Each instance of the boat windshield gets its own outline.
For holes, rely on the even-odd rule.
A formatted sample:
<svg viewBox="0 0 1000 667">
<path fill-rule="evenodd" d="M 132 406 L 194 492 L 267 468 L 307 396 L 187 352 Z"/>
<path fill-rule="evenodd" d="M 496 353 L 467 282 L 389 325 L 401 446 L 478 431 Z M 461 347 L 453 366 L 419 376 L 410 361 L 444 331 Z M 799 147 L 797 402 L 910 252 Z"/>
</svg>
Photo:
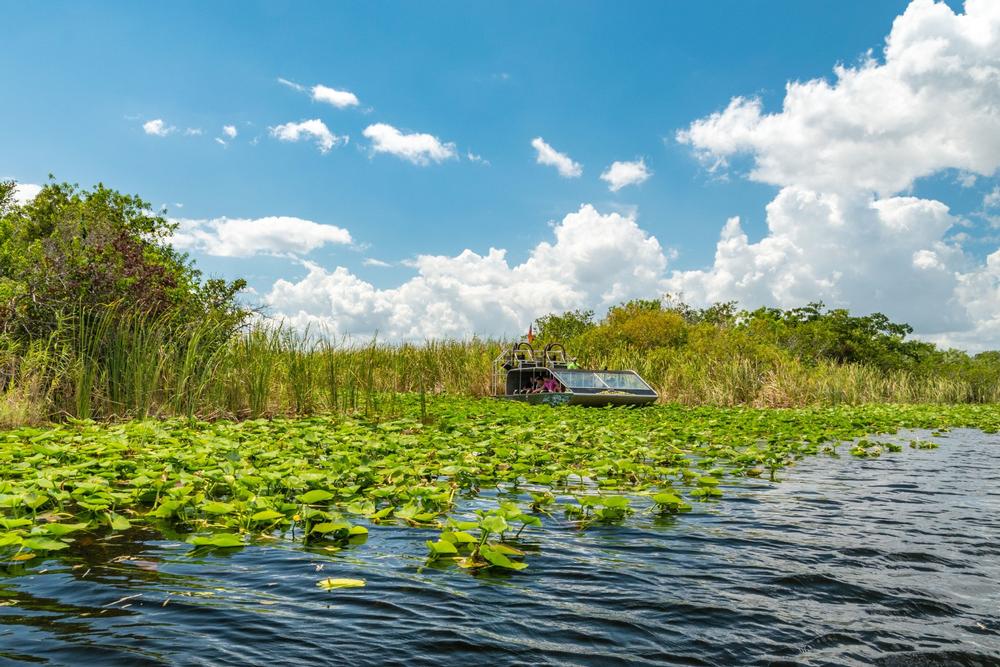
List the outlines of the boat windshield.
<svg viewBox="0 0 1000 667">
<path fill-rule="evenodd" d="M 561 382 L 569 388 L 592 389 L 610 389 L 632 391 L 653 391 L 636 373 L 629 371 L 604 371 L 570 370 L 559 369 L 552 371 Z"/>
</svg>

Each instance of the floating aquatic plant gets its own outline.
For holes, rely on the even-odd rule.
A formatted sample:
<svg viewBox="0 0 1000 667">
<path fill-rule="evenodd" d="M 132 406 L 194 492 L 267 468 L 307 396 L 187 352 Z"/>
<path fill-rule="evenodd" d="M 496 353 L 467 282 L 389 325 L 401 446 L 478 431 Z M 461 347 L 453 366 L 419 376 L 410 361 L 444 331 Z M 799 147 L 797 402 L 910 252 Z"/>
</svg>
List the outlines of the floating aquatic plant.
<svg viewBox="0 0 1000 667">
<path fill-rule="evenodd" d="M 803 457 L 836 453 L 839 443 L 849 442 L 852 455 L 870 457 L 901 450 L 902 446 L 873 438 L 905 428 L 938 429 L 969 426 L 996 433 L 1000 424 L 1000 406 L 874 406 L 779 410 L 661 406 L 641 410 L 550 408 L 474 399 L 403 397 L 401 417 L 381 422 L 358 415 L 209 423 L 186 420 L 142 421 L 105 425 L 80 420 L 48 428 L 25 428 L 0 434 L 0 561 L 30 561 L 39 555 L 71 549 L 87 533 L 119 533 L 143 526 L 181 535 L 196 549 L 238 549 L 262 540 L 286 539 L 326 554 L 361 546 L 370 531 L 385 523 L 440 531 L 428 544 L 428 560 L 471 569 L 525 569 L 525 538 L 541 528 L 585 529 L 598 524 L 616 526 L 639 514 L 671 515 L 691 510 L 692 502 L 725 498 L 720 488 L 740 477 L 771 476 Z M 497 507 L 472 515 L 460 513 L 459 500 L 494 496 Z M 909 447 L 924 450 L 938 445 L 930 440 L 912 440 Z"/>
</svg>

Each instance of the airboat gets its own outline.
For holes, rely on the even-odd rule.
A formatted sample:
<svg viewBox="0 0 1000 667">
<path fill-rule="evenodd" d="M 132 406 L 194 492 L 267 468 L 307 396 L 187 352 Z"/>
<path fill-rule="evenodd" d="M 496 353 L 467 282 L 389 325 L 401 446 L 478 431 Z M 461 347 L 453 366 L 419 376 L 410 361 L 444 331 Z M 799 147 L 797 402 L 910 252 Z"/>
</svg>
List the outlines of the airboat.
<svg viewBox="0 0 1000 667">
<path fill-rule="evenodd" d="M 493 361 L 492 392 L 495 397 L 534 404 L 599 406 L 616 405 L 638 406 L 655 402 L 658 396 L 656 391 L 633 370 L 592 370 L 578 367 L 575 359 L 568 357 L 563 346 L 558 343 L 549 343 L 541 350 L 535 350 L 530 343 L 520 342 L 505 350 Z"/>
</svg>

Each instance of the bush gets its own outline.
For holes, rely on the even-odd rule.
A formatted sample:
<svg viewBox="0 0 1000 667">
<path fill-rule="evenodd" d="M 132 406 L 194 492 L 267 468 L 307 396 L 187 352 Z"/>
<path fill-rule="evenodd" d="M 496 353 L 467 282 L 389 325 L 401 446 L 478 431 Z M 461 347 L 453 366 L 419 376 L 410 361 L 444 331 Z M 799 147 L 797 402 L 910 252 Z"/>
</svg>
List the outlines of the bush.
<svg viewBox="0 0 1000 667">
<path fill-rule="evenodd" d="M 233 328 L 243 322 L 249 312 L 236 302 L 236 295 L 245 285 L 245 281 L 201 280 L 201 275 L 186 258 L 167 243 L 176 225 L 152 211 L 149 204 L 136 196 L 124 195 L 100 184 L 87 191 L 74 185 L 50 183 L 29 203 L 20 207 L 13 201 L 13 182 L 0 183 L 0 332 L 22 340 L 42 339 L 57 329 L 60 318 L 117 304 L 128 312 L 154 317 L 169 315 L 180 326 L 209 317 L 227 319 Z"/>
</svg>

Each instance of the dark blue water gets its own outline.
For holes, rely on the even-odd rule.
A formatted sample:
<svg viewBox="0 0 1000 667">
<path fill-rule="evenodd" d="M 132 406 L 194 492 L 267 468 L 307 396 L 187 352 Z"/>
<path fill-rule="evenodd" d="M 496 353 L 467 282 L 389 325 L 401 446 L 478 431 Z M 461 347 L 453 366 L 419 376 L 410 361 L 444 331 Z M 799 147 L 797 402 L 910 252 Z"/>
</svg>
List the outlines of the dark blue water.
<svg viewBox="0 0 1000 667">
<path fill-rule="evenodd" d="M 759 664 L 1000 665 L 1000 436 L 957 430 L 940 439 L 939 450 L 910 450 L 873 460 L 815 457 L 787 471 L 780 485 L 760 480 L 725 488 L 725 498 L 670 521 L 639 514 L 623 526 L 573 530 L 559 517 L 534 532 L 528 570 L 510 575 L 471 575 L 455 567 L 426 567 L 424 541 L 437 532 L 373 526 L 367 544 L 335 553 L 310 553 L 291 543 L 249 548 L 226 555 L 192 555 L 189 545 L 152 536 L 101 540 L 0 582 L 0 661 L 11 664 L 236 665 L 350 664 L 451 665 L 566 664 L 576 665 Z M 323 591 L 315 583 L 325 577 L 364 578 L 366 588 Z"/>
</svg>

